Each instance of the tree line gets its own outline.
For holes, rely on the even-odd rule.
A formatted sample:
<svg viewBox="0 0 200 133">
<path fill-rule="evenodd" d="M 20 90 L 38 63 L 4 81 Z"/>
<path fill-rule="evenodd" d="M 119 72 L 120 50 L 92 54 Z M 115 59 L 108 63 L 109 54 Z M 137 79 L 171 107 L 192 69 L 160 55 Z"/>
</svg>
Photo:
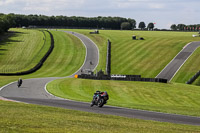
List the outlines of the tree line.
<svg viewBox="0 0 200 133">
<path fill-rule="evenodd" d="M 9 29 L 10 28 L 13 26 L 14 22 L 11 16 L 9 15 L 0 14 L 0 34 L 4 32 L 7 32 Z"/>
<path fill-rule="evenodd" d="M 128 22 L 132 28 L 135 28 L 136 22 L 135 20 L 130 18 L 114 17 L 104 17 L 100 16 L 96 17 L 82 17 L 70 16 L 72 17 L 64 16 L 54 16 L 36 15 L 29 15 L 13 14 L 9 14 L 7 15 L 1 14 L 0 20 L 6 23 L 7 23 L 7 20 L 10 21 L 11 21 L 9 18 L 9 20 L 7 18 L 7 17 L 12 18 L 12 24 L 11 26 L 14 27 L 19 27 L 26 26 L 24 27 L 35 26 L 43 26 L 48 27 L 52 26 L 69 27 L 86 28 L 90 27 L 91 28 L 96 28 L 115 29 L 120 29 L 121 27 L 121 23 L 126 22 Z M 3 27 L 2 25 L 1 29 Z"/>
<path fill-rule="evenodd" d="M 175 25 L 177 24 L 172 24 L 170 28 L 172 29 L 170 30 L 178 31 L 176 30 L 181 31 L 200 31 L 200 24 L 192 25 L 179 24 Z"/>
<path fill-rule="evenodd" d="M 135 20 L 130 18 L 116 17 L 104 17 L 100 16 L 96 17 L 82 17 L 70 16 L 72 17 L 64 16 L 55 16 L 35 15 L 30 15 L 14 14 L 12 13 L 7 15 L 5 14 L 0 14 L 0 33 L 5 32 L 11 27 L 31 27 L 36 26 L 36 27 L 40 26 L 47 27 L 64 27 L 71 28 L 69 27 L 76 28 L 90 28 L 105 29 L 109 29 L 120 30 L 118 29 L 127 30 L 131 30 L 136 28 L 136 22 Z M 154 28 L 154 23 L 149 23 L 147 27 L 146 26 L 144 22 L 140 22 L 138 26 L 139 29 L 144 30 L 153 30 Z"/>
<path fill-rule="evenodd" d="M 152 22 L 148 24 L 147 28 L 145 22 L 143 22 L 143 21 L 139 23 L 138 28 L 142 30 L 153 30 L 154 28 L 154 24 L 156 23 L 152 23 Z M 123 22 L 121 25 L 121 29 L 124 30 L 129 30 L 136 28 L 136 27 L 133 28 L 133 26 L 132 28 L 129 22 Z"/>
</svg>

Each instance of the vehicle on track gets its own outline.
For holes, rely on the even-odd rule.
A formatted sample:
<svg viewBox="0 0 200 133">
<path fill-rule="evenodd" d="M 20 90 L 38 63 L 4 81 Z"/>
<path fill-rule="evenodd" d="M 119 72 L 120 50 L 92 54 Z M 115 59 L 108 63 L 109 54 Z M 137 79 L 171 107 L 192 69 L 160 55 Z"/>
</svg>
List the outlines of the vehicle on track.
<svg viewBox="0 0 200 133">
<path fill-rule="evenodd" d="M 23 79 L 19 78 L 17 86 L 18 86 L 18 89 L 22 84 L 22 80 Z"/>
<path fill-rule="evenodd" d="M 109 98 L 109 96 L 107 92 L 105 91 L 106 92 L 96 91 L 94 94 L 93 99 L 91 103 L 91 107 L 95 105 L 99 107 L 103 107 L 103 105 L 107 103 L 107 101 Z"/>
</svg>

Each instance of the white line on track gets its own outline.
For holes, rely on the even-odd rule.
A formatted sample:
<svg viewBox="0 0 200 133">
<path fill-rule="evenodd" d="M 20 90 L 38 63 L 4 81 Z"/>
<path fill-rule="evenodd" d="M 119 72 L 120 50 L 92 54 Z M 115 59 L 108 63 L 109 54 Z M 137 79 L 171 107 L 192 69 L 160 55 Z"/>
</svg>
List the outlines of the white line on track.
<svg viewBox="0 0 200 133">
<path fill-rule="evenodd" d="M 178 72 L 188 59 L 191 57 L 198 47 L 189 55 L 191 56 L 188 56 L 188 57 L 182 64 L 174 74 L 170 80 L 168 81 L 170 82 Z M 188 46 L 187 44 L 186 48 Z"/>
<path fill-rule="evenodd" d="M 193 42 L 189 42 L 191 43 L 186 44 L 180 52 L 167 64 L 164 68 L 165 69 L 161 69 L 163 70 L 156 76 L 156 78 L 168 67 L 171 63 L 172 62 L 173 62 L 178 55 L 189 45 Z M 175 76 L 175 75 L 181 67 L 176 71 L 176 72 L 173 77 Z M 172 78 L 168 81 L 169 82 L 170 82 Z M 181 65 L 182 66 L 185 62 Z"/>
</svg>

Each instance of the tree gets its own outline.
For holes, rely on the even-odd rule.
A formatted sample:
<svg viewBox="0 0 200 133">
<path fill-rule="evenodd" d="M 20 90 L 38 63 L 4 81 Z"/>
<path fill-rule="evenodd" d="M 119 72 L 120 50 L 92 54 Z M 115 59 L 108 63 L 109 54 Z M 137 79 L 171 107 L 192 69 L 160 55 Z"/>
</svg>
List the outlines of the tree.
<svg viewBox="0 0 200 133">
<path fill-rule="evenodd" d="M 177 28 L 176 24 L 172 24 L 170 28 L 172 29 L 170 30 L 177 30 Z"/>
<path fill-rule="evenodd" d="M 128 22 L 124 22 L 122 23 L 121 24 L 121 30 L 130 30 L 131 28 L 131 24 Z"/>
<path fill-rule="evenodd" d="M 136 21 L 134 19 L 128 18 L 128 21 L 131 25 L 131 29 L 132 29 L 136 28 Z"/>
<path fill-rule="evenodd" d="M 187 25 L 183 24 L 178 24 L 177 27 L 177 29 L 181 31 L 185 29 L 183 28 Z"/>
<path fill-rule="evenodd" d="M 14 23 L 12 15 L 7 15 L 1 14 L 0 17 L 0 33 L 6 32 L 10 29 L 9 28 L 13 27 Z"/>
<path fill-rule="evenodd" d="M 141 30 L 145 30 L 144 29 L 146 26 L 144 22 L 140 22 L 138 28 L 140 28 Z"/>
<path fill-rule="evenodd" d="M 147 27 L 149 30 L 153 30 L 154 26 L 154 23 L 149 23 Z"/>
</svg>

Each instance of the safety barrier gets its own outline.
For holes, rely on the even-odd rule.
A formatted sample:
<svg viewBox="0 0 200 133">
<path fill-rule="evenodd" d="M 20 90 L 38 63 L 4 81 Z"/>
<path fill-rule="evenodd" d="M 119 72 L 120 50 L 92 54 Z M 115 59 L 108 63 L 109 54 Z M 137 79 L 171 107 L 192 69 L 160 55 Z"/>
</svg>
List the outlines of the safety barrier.
<svg viewBox="0 0 200 133">
<path fill-rule="evenodd" d="M 200 71 L 198 71 L 191 79 L 186 82 L 186 84 L 192 84 L 200 75 Z"/>
<path fill-rule="evenodd" d="M 167 79 L 155 78 L 142 78 L 141 75 L 125 75 L 125 77 L 111 77 L 107 75 L 102 75 L 104 76 L 99 77 L 95 75 L 81 74 L 82 75 L 78 75 L 78 78 L 86 79 L 101 80 L 113 80 L 128 81 L 135 81 L 150 82 L 155 82 L 166 83 L 168 82 Z"/>
</svg>

